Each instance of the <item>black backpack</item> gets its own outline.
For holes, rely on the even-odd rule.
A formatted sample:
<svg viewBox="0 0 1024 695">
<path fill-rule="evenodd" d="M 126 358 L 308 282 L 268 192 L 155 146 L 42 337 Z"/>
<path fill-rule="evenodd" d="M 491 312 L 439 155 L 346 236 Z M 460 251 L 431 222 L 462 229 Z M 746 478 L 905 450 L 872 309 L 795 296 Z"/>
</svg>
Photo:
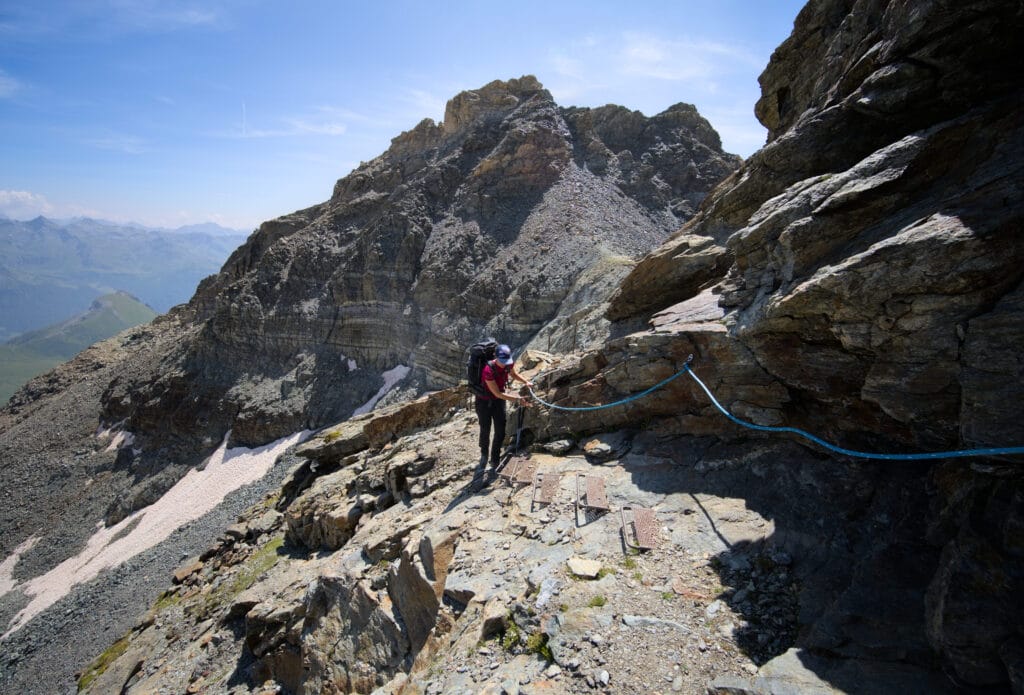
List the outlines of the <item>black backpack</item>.
<svg viewBox="0 0 1024 695">
<path fill-rule="evenodd" d="M 498 343 L 493 338 L 489 338 L 484 341 L 475 344 L 470 348 L 467 366 L 467 377 L 470 391 L 478 396 L 489 396 L 488 392 L 482 381 L 482 370 L 487 363 L 494 358 Z"/>
</svg>

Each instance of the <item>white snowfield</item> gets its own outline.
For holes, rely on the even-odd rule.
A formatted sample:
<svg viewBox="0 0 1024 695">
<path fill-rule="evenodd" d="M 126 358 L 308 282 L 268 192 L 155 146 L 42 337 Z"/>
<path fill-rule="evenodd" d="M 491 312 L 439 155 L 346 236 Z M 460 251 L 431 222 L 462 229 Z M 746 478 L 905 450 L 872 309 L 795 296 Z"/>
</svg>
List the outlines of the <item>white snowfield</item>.
<svg viewBox="0 0 1024 695">
<path fill-rule="evenodd" d="M 353 416 L 365 413 L 370 412 L 379 400 L 391 390 L 393 386 L 406 377 L 412 369 L 404 365 L 398 365 L 392 369 L 384 372 L 380 375 L 384 378 L 384 384 L 372 398 L 353 412 Z"/>
<path fill-rule="evenodd" d="M 44 539 L 33 537 L 23 543 L 0 564 L 0 596 L 17 589 L 23 592 L 31 601 L 14 617 L 1 639 L 5 638 L 18 630 L 34 617 L 68 594 L 74 586 L 91 580 L 105 569 L 115 567 L 164 540 L 178 528 L 214 509 L 230 492 L 262 478 L 286 449 L 308 438 L 312 431 L 303 431 L 255 449 L 239 448 L 227 449 L 228 436 L 202 467 L 191 470 L 154 504 L 133 513 L 114 526 L 105 529 L 101 521 L 84 550 L 41 576 L 20 583 L 11 578 L 19 557 Z"/>
</svg>

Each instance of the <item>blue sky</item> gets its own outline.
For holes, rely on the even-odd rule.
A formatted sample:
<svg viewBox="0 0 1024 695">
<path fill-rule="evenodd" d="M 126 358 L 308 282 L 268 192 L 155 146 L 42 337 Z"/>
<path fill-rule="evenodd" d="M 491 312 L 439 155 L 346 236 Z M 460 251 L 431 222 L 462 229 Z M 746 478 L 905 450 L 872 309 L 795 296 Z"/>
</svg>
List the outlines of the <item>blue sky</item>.
<svg viewBox="0 0 1024 695">
<path fill-rule="evenodd" d="M 13 218 L 87 216 L 171 227 L 208 221 L 251 231 L 261 222 L 328 199 L 335 181 L 387 149 L 393 137 L 427 117 L 442 120 L 445 102 L 459 92 L 496 80 L 535 74 L 561 106 L 597 106 L 612 102 L 653 115 L 678 102 L 693 103 L 721 134 L 726 151 L 747 156 L 764 144 L 765 132 L 752 113 L 760 92 L 756 81 L 775 47 L 787 37 L 802 3 L 789 0 L 676 0 L 671 2 L 575 1 L 458 2 L 209 0 L 193 2 L 165 0 L 0 0 L 0 213 Z"/>
</svg>

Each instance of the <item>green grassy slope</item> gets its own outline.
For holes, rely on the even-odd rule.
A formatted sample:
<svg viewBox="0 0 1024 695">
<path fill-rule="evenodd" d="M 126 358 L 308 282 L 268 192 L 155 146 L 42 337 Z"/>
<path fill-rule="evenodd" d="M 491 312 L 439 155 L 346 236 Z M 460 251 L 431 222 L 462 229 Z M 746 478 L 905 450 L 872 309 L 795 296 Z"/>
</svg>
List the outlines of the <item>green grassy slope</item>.
<svg viewBox="0 0 1024 695">
<path fill-rule="evenodd" d="M 227 258 L 247 237 L 242 232 L 209 225 L 196 225 L 175 230 L 160 230 L 86 219 L 60 221 L 41 218 L 29 221 L 0 219 L 0 343 L 20 334 L 54 324 L 87 309 L 92 298 L 119 290 L 126 291 L 161 313 L 190 299 L 201 279 L 218 272 Z"/>
<path fill-rule="evenodd" d="M 88 311 L 55 325 L 21 335 L 0 346 L 0 402 L 5 402 L 13 393 L 30 379 L 60 364 L 94 343 L 112 336 L 128 328 L 148 322 L 158 314 L 127 293 L 117 292 L 97 298 Z"/>
</svg>

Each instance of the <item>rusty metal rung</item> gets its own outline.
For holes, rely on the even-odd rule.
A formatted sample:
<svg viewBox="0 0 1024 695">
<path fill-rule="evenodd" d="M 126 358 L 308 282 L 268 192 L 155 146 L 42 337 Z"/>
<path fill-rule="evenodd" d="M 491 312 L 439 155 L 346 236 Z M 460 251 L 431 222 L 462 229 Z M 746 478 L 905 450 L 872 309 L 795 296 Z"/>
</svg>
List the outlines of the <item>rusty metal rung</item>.
<svg viewBox="0 0 1024 695">
<path fill-rule="evenodd" d="M 587 478 L 586 497 L 587 506 L 591 508 L 603 510 L 610 510 L 610 506 L 606 495 L 603 478 L 595 477 L 592 476 Z"/>
<path fill-rule="evenodd" d="M 520 465 L 512 479 L 513 484 L 527 485 L 532 483 L 537 467 L 537 462 L 532 460 L 526 459 Z"/>
<path fill-rule="evenodd" d="M 622 522 L 622 529 L 623 539 L 627 546 L 640 550 L 648 550 L 657 547 L 660 531 L 654 511 L 647 508 L 624 505 L 620 511 Z M 626 521 L 626 511 L 632 512 L 632 523 Z M 635 542 L 631 542 L 629 529 L 631 525 Z"/>
<path fill-rule="evenodd" d="M 521 457 L 512 457 L 506 464 L 499 475 L 511 485 L 528 485 L 532 483 L 534 474 L 538 465 L 535 461 Z"/>
<path fill-rule="evenodd" d="M 551 504 L 559 486 L 561 475 L 556 473 L 539 473 L 534 474 L 534 485 L 532 501 L 544 504 Z"/>
<path fill-rule="evenodd" d="M 610 506 L 607 499 L 604 484 L 604 478 L 597 476 L 589 475 L 582 473 L 578 473 L 576 477 L 576 499 L 577 507 L 581 506 L 587 509 L 594 509 L 602 511 L 610 511 Z M 585 482 L 585 490 L 583 494 L 580 493 L 580 480 L 582 477 Z"/>
<path fill-rule="evenodd" d="M 507 460 L 504 465 L 498 469 L 498 474 L 501 479 L 509 483 L 515 474 L 523 459 L 519 457 L 515 457 Z"/>
</svg>

